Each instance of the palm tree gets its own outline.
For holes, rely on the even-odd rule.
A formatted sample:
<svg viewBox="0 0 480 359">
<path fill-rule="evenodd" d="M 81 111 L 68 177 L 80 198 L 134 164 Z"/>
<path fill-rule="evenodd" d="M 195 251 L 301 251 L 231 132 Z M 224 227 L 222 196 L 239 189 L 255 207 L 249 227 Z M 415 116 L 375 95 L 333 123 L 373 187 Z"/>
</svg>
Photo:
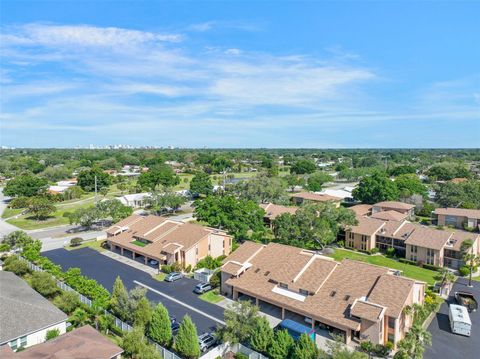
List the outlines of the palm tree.
<svg viewBox="0 0 480 359">
<path fill-rule="evenodd" d="M 73 324 L 76 327 L 80 327 L 86 324 L 90 321 L 88 314 L 85 310 L 81 308 L 80 308 L 75 309 L 75 310 L 70 318 L 70 320 Z"/>
<path fill-rule="evenodd" d="M 480 257 L 476 255 L 473 253 L 468 253 L 464 254 L 463 259 L 466 265 L 469 269 L 469 282 L 468 286 L 472 288 L 472 277 L 473 269 L 479 266 L 480 264 Z"/>
<path fill-rule="evenodd" d="M 405 355 L 409 358 L 416 359 L 422 359 L 425 347 L 431 345 L 431 334 L 419 324 L 415 324 L 407 333 L 404 339 L 399 342 L 398 346 L 399 352 Z"/>
</svg>

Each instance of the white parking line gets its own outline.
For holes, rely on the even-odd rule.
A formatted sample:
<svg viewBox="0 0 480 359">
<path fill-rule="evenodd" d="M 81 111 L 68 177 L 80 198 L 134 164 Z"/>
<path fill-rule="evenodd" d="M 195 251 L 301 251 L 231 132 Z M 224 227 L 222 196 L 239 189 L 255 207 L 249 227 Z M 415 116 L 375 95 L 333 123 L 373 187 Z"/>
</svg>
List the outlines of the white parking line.
<svg viewBox="0 0 480 359">
<path fill-rule="evenodd" d="M 226 323 L 225 322 L 210 315 L 206 313 L 179 300 L 175 298 L 165 294 L 147 285 L 142 283 L 135 280 L 133 282 L 136 284 L 141 286 L 149 290 L 181 305 L 206 317 L 213 320 L 222 325 L 226 325 Z"/>
</svg>

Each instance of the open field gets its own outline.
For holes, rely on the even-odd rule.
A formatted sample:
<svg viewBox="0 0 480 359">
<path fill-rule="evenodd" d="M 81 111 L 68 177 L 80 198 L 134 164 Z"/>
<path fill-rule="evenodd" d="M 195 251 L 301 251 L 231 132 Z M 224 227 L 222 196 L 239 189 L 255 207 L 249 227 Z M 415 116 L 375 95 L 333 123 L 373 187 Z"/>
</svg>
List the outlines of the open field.
<svg viewBox="0 0 480 359">
<path fill-rule="evenodd" d="M 426 282 L 432 286 L 436 280 L 434 279 L 438 274 L 438 272 L 426 269 L 413 265 L 401 263 L 393 259 L 388 258 L 382 255 L 369 255 L 342 249 L 335 249 L 335 253 L 330 256 L 339 262 L 345 258 L 361 261 L 380 266 L 388 267 L 394 269 L 403 271 L 404 276 Z"/>
</svg>

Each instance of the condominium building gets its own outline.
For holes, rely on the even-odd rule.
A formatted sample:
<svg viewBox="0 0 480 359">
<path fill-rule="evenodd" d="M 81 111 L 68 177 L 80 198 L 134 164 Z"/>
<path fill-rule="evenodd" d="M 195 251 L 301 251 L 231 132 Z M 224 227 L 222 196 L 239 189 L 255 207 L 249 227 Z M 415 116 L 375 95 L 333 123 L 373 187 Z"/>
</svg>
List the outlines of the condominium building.
<svg viewBox="0 0 480 359">
<path fill-rule="evenodd" d="M 305 203 L 322 203 L 327 202 L 335 204 L 336 207 L 339 207 L 343 199 L 338 197 L 335 197 L 330 195 L 311 192 L 301 192 L 291 195 L 291 199 L 295 205 L 299 206 Z"/>
<path fill-rule="evenodd" d="M 453 226 L 457 228 L 463 228 L 468 227 L 476 230 L 480 230 L 480 210 L 471 209 L 455 208 L 436 208 L 433 213 L 434 218 L 438 225 L 449 226 Z"/>
<path fill-rule="evenodd" d="M 370 216 L 357 215 L 357 225 L 346 228 L 345 233 L 345 247 L 366 251 L 378 248 L 381 252 L 385 252 L 390 248 L 395 249 L 396 255 L 412 261 L 441 267 L 445 266 L 450 268 L 457 269 L 463 264 L 462 259 L 465 249 L 463 242 L 470 240 L 473 244 L 468 250 L 474 253 L 480 253 L 480 234 L 459 230 L 443 230 L 407 221 L 404 217 L 405 213 L 394 212 L 388 208 L 386 211 L 375 212 Z"/>
<path fill-rule="evenodd" d="M 264 221 L 267 225 L 271 226 L 273 221 L 279 216 L 284 213 L 295 214 L 298 209 L 298 207 L 292 207 L 294 206 L 288 207 L 289 206 L 278 205 L 271 203 L 267 203 L 265 204 L 260 204 L 260 207 L 265 210 Z"/>
<path fill-rule="evenodd" d="M 235 299 L 246 299 L 255 303 L 270 314 L 280 318 L 310 323 L 312 328 L 320 333 L 333 333 L 342 336 L 345 342 L 368 340 L 377 344 L 396 343 L 404 337 L 405 333 L 412 325 L 412 318 L 403 311 L 406 306 L 424 302 L 425 283 L 402 277 L 391 269 L 348 259 L 338 262 L 309 250 L 273 243 L 266 245 L 250 242 L 246 242 L 225 259 L 221 271 L 221 292 Z"/>
<path fill-rule="evenodd" d="M 107 241 L 111 250 L 118 251 L 123 255 L 127 255 L 135 259 L 143 259 L 146 265 L 151 260 L 170 265 L 176 262 L 184 267 L 197 265 L 198 261 L 208 256 L 216 257 L 230 254 L 232 245 L 232 237 L 225 232 L 217 229 L 202 226 L 197 224 L 180 222 L 163 217 L 151 215 L 147 216 L 133 215 L 114 225 L 107 230 Z"/>
</svg>

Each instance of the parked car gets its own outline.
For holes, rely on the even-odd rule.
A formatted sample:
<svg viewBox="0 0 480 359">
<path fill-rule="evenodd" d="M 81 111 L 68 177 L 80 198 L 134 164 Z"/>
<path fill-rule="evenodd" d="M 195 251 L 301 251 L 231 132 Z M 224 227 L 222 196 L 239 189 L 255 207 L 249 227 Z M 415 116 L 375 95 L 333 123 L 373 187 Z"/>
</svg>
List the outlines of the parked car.
<svg viewBox="0 0 480 359">
<path fill-rule="evenodd" d="M 177 321 L 171 323 L 171 330 L 173 335 L 177 334 L 180 327 L 180 325 Z"/>
<path fill-rule="evenodd" d="M 152 265 L 158 265 L 159 262 L 157 260 L 151 259 L 150 258 L 149 263 Z"/>
<path fill-rule="evenodd" d="M 169 315 L 169 316 L 171 323 L 177 322 L 177 320 L 175 316 Z"/>
<path fill-rule="evenodd" d="M 207 351 L 207 350 L 215 345 L 216 341 L 215 337 L 210 333 L 204 333 L 198 337 L 199 345 L 200 345 L 200 349 L 202 352 Z"/>
<path fill-rule="evenodd" d="M 171 272 L 173 273 L 169 273 L 165 278 L 165 281 L 169 282 L 173 282 L 182 278 L 183 277 L 181 273 L 175 272 Z"/>
<path fill-rule="evenodd" d="M 195 286 L 194 291 L 195 293 L 200 294 L 204 293 L 212 289 L 212 286 L 208 283 L 200 283 Z"/>
<path fill-rule="evenodd" d="M 458 291 L 460 292 L 455 292 L 455 299 L 458 304 L 463 306 L 467 308 L 468 312 L 472 312 L 477 310 L 478 308 L 478 303 L 472 293 L 468 292 Z"/>
</svg>

